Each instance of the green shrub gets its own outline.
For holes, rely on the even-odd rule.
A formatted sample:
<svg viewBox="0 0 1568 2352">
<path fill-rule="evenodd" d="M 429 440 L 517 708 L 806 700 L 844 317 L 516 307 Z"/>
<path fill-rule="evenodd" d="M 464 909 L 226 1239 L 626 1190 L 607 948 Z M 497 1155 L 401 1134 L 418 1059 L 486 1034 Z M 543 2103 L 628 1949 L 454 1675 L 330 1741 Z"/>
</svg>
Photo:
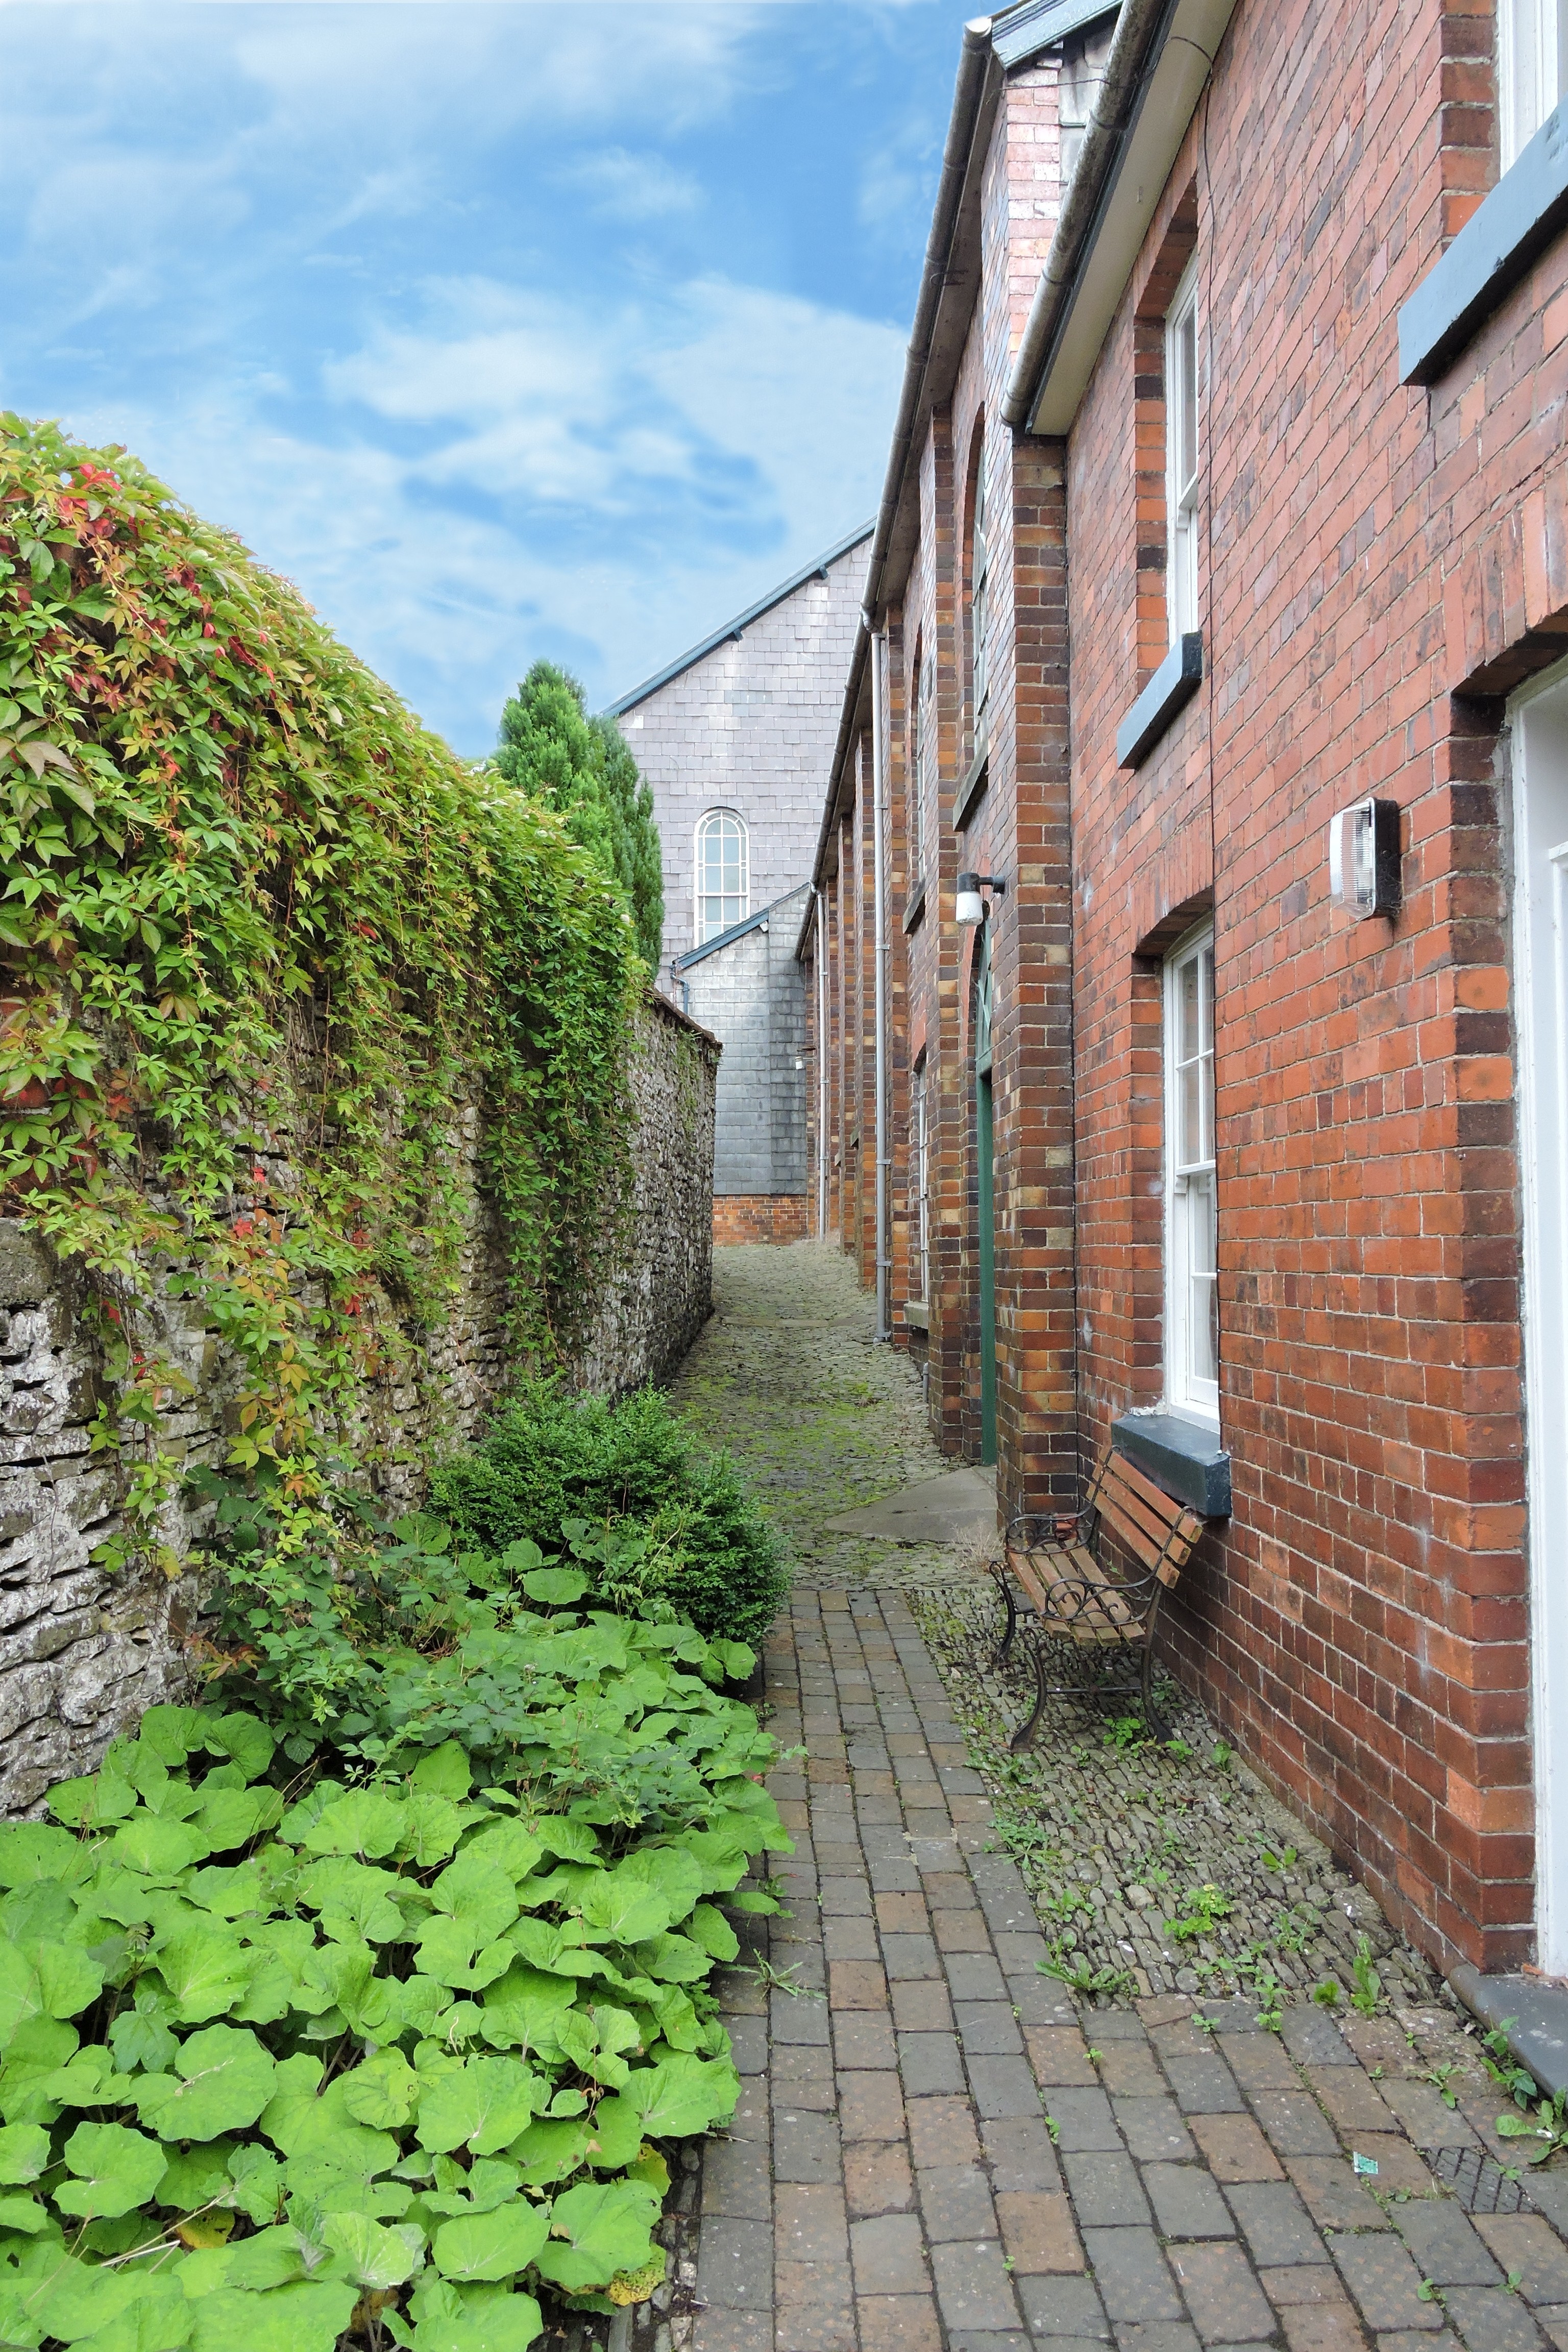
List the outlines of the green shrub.
<svg viewBox="0 0 1568 2352">
<path fill-rule="evenodd" d="M 253 1715 L 155 1706 L 93 1775 L 53 1792 L 56 1822 L 0 1827 L 0 2336 L 14 2347 L 82 2340 L 110 2352 L 328 2352 L 345 2331 L 423 2352 L 525 2352 L 542 2326 L 537 2293 L 598 2310 L 647 2295 L 663 2271 L 649 2234 L 668 2175 L 657 2147 L 728 2117 L 739 2087 L 706 1979 L 738 1944 L 715 1899 L 769 1910 L 766 1895 L 734 1892 L 754 1853 L 788 1844 L 756 1775 L 774 1753 L 752 1715 L 714 1687 L 741 1663 L 668 1619 L 583 1612 L 583 1576 L 512 1562 L 461 1566 L 411 1541 L 395 1549 L 424 1617 L 425 1651 L 390 1644 L 363 1665 L 363 1717 L 342 1743 L 381 1759 L 373 1781 L 278 1785 L 273 1731 Z M 262 1675 L 261 1701 L 288 1714 L 289 1699 Z"/>
<path fill-rule="evenodd" d="M 614 1407 L 598 1399 L 569 1397 L 552 1381 L 537 1381 L 527 1388 L 500 1413 L 479 1450 L 441 1466 L 431 1483 L 431 1507 L 449 1521 L 461 1542 L 494 1553 L 522 1538 L 553 1549 L 564 1522 L 576 1517 L 616 1529 L 629 1521 L 642 1531 L 647 1548 L 642 1589 L 658 1592 L 701 1631 L 760 1645 L 788 1587 L 776 1540 L 725 1455 L 702 1459 L 661 1393 L 644 1389 Z"/>
</svg>

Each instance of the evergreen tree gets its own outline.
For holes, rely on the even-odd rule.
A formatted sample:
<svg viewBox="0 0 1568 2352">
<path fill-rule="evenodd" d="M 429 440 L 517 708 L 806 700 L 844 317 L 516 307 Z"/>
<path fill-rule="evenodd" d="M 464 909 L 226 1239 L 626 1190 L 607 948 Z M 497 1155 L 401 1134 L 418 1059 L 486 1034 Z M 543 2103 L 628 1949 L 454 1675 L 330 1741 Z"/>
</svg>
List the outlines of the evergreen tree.
<svg viewBox="0 0 1568 2352">
<path fill-rule="evenodd" d="M 650 792 L 613 719 L 588 718 L 582 688 L 566 672 L 543 660 L 535 662 L 503 711 L 495 765 L 509 781 L 562 813 L 571 836 L 590 851 L 624 893 L 640 951 L 650 971 L 657 967 L 662 929 L 662 856 Z"/>
</svg>

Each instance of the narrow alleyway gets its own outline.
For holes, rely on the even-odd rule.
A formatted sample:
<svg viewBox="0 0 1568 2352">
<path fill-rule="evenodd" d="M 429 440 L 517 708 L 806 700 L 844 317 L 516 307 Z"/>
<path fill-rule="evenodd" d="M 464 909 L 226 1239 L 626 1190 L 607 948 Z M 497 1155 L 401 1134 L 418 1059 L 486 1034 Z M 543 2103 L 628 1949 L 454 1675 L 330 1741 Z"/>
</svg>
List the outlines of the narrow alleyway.
<svg viewBox="0 0 1568 2352">
<path fill-rule="evenodd" d="M 1486 2074 L 1479 2044 L 1416 1958 L 1388 1950 L 1363 1991 L 1365 2014 L 1285 1994 L 1257 1969 L 1246 1998 L 1134 1993 L 1130 1972 L 1110 2000 L 1075 1996 L 1052 1969 L 1059 1945 L 1040 1924 L 1053 1879 L 1001 1851 L 984 1775 L 915 1615 L 925 1585 L 972 1562 L 819 1539 L 818 1519 L 933 1469 L 908 1367 L 868 1343 L 868 1317 L 847 1267 L 819 1250 L 725 1252 L 716 1285 L 722 1308 L 680 1379 L 679 1398 L 707 1436 L 723 1435 L 773 1507 L 806 1571 L 770 1643 L 765 1674 L 773 1728 L 792 1753 L 772 1780 L 796 1848 L 775 1874 L 787 1913 L 763 1933 L 753 1966 L 727 1972 L 722 1995 L 745 2089 L 731 2131 L 704 2153 L 696 2319 L 674 2316 L 658 2341 L 702 2352 L 1221 2352 L 1228 2346 L 1312 2352 L 1568 2352 L 1568 2174 L 1518 2171 L 1519 2146 L 1494 2134 L 1505 2098 Z M 1076 1772 L 1089 1771 L 1093 1726 L 1070 1728 Z M 1085 1846 L 1121 1843 L 1076 1807 Z"/>
</svg>

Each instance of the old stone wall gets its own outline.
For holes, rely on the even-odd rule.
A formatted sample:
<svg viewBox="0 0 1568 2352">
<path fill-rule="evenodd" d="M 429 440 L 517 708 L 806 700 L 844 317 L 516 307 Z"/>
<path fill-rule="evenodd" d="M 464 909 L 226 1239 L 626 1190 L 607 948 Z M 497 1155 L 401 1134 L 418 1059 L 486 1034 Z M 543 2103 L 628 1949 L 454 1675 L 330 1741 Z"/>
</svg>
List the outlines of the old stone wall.
<svg viewBox="0 0 1568 2352">
<path fill-rule="evenodd" d="M 184 1643 L 200 1607 L 197 1574 L 106 1573 L 90 1555 L 117 1531 L 121 1470 L 112 1454 L 93 1454 L 92 1433 L 99 1399 L 97 1357 L 81 1280 L 16 1222 L 0 1220 L 0 1811 L 26 1811 L 61 1776 L 92 1769 L 108 1740 L 153 1703 L 184 1694 L 190 1663 Z M 595 1278 L 574 1372 L 583 1386 L 613 1396 L 672 1372 L 710 1312 L 713 1117 L 719 1042 L 650 992 L 639 1014 L 630 1069 L 633 1188 L 626 1217 Z M 373 1485 L 390 1506 L 417 1503 L 432 1454 L 475 1439 L 503 1391 L 510 1365 L 505 1337 L 506 1269 L 496 1217 L 478 1181 L 480 1117 L 471 1106 L 458 1118 L 468 1181 L 457 1292 L 447 1322 L 363 1388 L 353 1447 Z M 190 1465 L 224 1462 L 238 1377 L 194 1303 L 162 1296 L 152 1304 L 147 1336 L 190 1381 L 190 1393 L 166 1414 L 163 1444 Z M 163 1534 L 182 1559 L 205 1531 L 205 1507 L 179 1504 L 167 1515 Z"/>
</svg>

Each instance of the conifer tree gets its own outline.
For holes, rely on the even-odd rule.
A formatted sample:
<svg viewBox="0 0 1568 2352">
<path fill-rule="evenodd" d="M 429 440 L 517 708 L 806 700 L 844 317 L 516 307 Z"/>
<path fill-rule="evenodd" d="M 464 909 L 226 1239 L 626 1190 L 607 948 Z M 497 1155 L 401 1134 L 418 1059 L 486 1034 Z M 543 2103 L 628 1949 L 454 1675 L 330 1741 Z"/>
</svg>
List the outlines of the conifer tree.
<svg viewBox="0 0 1568 2352">
<path fill-rule="evenodd" d="M 536 661 L 503 709 L 495 765 L 509 781 L 562 812 L 570 835 L 591 852 L 624 893 L 640 951 L 650 971 L 657 967 L 662 929 L 662 856 L 650 793 L 614 719 L 587 716 L 583 690 L 574 678 L 551 662 Z"/>
</svg>

